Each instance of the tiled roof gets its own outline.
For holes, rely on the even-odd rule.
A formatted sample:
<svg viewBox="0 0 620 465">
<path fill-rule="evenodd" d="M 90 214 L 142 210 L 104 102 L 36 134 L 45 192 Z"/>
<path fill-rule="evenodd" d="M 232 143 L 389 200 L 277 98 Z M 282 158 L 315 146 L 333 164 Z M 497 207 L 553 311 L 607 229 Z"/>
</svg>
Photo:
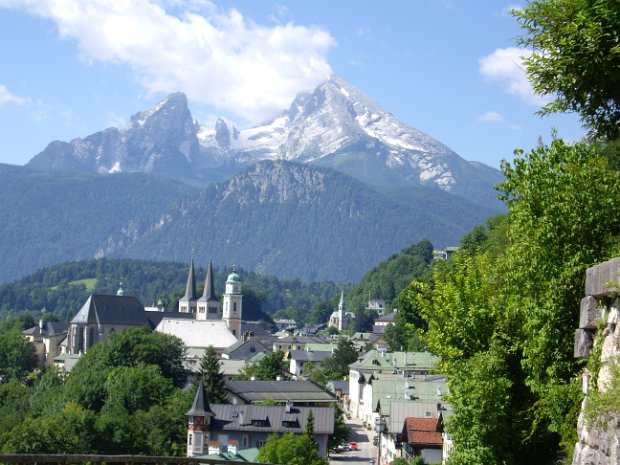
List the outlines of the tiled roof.
<svg viewBox="0 0 620 465">
<path fill-rule="evenodd" d="M 308 381 L 268 381 L 257 380 L 253 381 L 226 381 L 226 389 L 235 395 L 243 399 L 247 402 L 257 402 L 265 400 L 272 400 L 284 402 L 288 401 L 297 402 L 336 402 L 336 398 L 332 393 L 313 383 Z"/>
<path fill-rule="evenodd" d="M 38 325 L 27 329 L 22 332 L 24 335 L 39 336 L 52 336 L 67 333 L 69 324 L 65 322 L 51 322 L 51 321 L 44 324 L 43 331 L 41 329 Z"/>
<path fill-rule="evenodd" d="M 213 404 L 211 408 L 216 417 L 211 421 L 211 429 L 225 431 L 244 431 L 278 433 L 303 433 L 306 425 L 309 412 L 312 411 L 314 418 L 314 434 L 332 434 L 334 430 L 334 407 L 300 407 L 294 406 L 287 411 L 287 406 L 238 405 L 226 404 Z"/>
<path fill-rule="evenodd" d="M 408 417 L 405 422 L 404 431 L 406 442 L 413 447 L 430 446 L 435 446 L 442 447 L 441 421 L 440 418 L 426 418 Z"/>
</svg>

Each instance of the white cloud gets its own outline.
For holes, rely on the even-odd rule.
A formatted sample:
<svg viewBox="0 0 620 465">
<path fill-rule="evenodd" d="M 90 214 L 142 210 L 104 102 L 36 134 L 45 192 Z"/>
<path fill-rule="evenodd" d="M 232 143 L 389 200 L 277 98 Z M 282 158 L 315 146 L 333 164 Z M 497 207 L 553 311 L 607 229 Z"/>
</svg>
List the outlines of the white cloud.
<svg viewBox="0 0 620 465">
<path fill-rule="evenodd" d="M 490 123 L 500 123 L 504 121 L 504 119 L 502 115 L 497 112 L 493 111 L 488 111 L 480 115 L 477 119 L 477 121 L 481 122 Z"/>
<path fill-rule="evenodd" d="M 333 37 L 325 29 L 295 25 L 291 23 L 266 27 L 245 18 L 236 10 L 223 11 L 208 1 L 192 0 L 133 0 L 129 2 L 102 0 L 0 0 L 0 6 L 21 10 L 33 15 L 54 21 L 61 37 L 76 40 L 79 45 L 81 54 L 86 61 L 126 63 L 132 67 L 142 85 L 151 92 L 165 92 L 184 91 L 193 102 L 209 105 L 235 114 L 249 122 L 260 122 L 287 107 L 298 92 L 310 90 L 329 77 L 331 70 L 326 58 L 328 52 L 335 44 Z"/>
<path fill-rule="evenodd" d="M 0 106 L 11 104 L 21 105 L 29 102 L 29 99 L 20 97 L 14 95 L 10 92 L 8 90 L 4 85 L 0 84 Z"/>
<path fill-rule="evenodd" d="M 490 81 L 497 82 L 504 86 L 507 92 L 520 98 L 527 103 L 531 105 L 541 106 L 550 100 L 546 97 L 535 94 L 525 72 L 523 61 L 523 57 L 529 56 L 531 52 L 530 50 L 512 47 L 511 48 L 497 49 L 491 54 L 484 57 L 479 60 L 479 70 L 482 76 Z"/>
</svg>

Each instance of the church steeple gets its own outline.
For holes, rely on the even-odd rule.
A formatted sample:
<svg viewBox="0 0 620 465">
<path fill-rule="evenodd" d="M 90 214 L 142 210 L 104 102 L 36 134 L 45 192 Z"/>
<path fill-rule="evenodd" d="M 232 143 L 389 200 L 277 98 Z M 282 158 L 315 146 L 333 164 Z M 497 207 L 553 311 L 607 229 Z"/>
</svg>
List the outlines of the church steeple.
<svg viewBox="0 0 620 465">
<path fill-rule="evenodd" d="M 209 439 L 211 418 L 216 417 L 211 409 L 203 382 L 201 381 L 197 391 L 191 409 L 185 414 L 188 418 L 188 429 L 187 456 L 190 457 L 197 455 L 204 454 L 207 449 Z"/>
<path fill-rule="evenodd" d="M 340 300 L 338 306 L 338 328 L 336 328 L 340 331 L 344 330 L 347 328 L 348 324 L 345 323 L 346 314 L 345 309 L 344 290 L 342 290 Z"/>
<path fill-rule="evenodd" d="M 212 266 L 212 261 L 210 260 L 209 262 L 203 295 L 197 302 L 197 312 L 196 319 L 205 320 L 205 319 L 212 320 L 221 320 L 221 305 L 218 299 L 216 298 L 214 290 L 214 280 Z"/>
<path fill-rule="evenodd" d="M 196 313 L 196 306 L 197 296 L 195 280 L 195 274 L 193 260 L 192 258 L 190 265 L 187 281 L 185 294 L 179 301 L 179 312 L 188 313 Z"/>
</svg>

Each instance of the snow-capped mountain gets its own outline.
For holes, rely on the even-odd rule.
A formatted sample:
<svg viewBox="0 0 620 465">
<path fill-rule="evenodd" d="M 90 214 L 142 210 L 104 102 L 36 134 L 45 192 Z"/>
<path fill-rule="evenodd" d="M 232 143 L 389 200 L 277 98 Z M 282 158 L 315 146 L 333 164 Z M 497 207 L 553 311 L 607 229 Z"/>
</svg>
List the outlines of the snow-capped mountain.
<svg viewBox="0 0 620 465">
<path fill-rule="evenodd" d="M 241 131 L 219 119 L 214 129 L 204 128 L 198 135 L 199 143 L 219 159 L 246 165 L 267 159 L 279 159 L 330 166 L 374 185 L 417 185 L 436 186 L 446 191 L 483 201 L 491 200 L 495 194 L 490 187 L 502 178 L 498 171 L 480 164 L 467 162 L 446 146 L 419 130 L 406 126 L 361 91 L 336 76 L 332 76 L 329 80 L 311 92 L 298 95 L 288 110 L 267 124 Z"/>
<path fill-rule="evenodd" d="M 124 129 L 110 128 L 91 135 L 83 139 L 77 138 L 68 143 L 59 141 L 52 142 L 46 149 L 31 160 L 27 166 L 39 169 L 52 169 L 102 173 L 135 172 L 157 173 L 175 176 L 184 176 L 192 172 L 193 166 L 202 161 L 201 149 L 196 136 L 197 128 L 188 109 L 186 96 L 180 92 L 170 95 L 156 105 L 147 110 L 133 115 Z"/>
<path fill-rule="evenodd" d="M 375 186 L 424 186 L 438 188 L 488 206 L 496 202 L 492 186 L 502 178 L 499 171 L 478 163 L 466 161 L 446 146 L 424 133 L 402 123 L 361 91 L 336 76 L 311 91 L 298 95 L 287 110 L 272 121 L 253 128 L 240 130 L 219 118 L 213 127 L 200 126 L 193 121 L 185 96 L 180 93 L 173 94 L 148 110 L 135 114 L 125 129 L 110 128 L 82 139 L 75 139 L 69 143 L 55 141 L 27 165 L 42 169 L 57 169 L 104 173 L 125 172 L 150 172 L 203 183 L 225 179 L 261 160 L 284 160 L 328 166 Z"/>
</svg>

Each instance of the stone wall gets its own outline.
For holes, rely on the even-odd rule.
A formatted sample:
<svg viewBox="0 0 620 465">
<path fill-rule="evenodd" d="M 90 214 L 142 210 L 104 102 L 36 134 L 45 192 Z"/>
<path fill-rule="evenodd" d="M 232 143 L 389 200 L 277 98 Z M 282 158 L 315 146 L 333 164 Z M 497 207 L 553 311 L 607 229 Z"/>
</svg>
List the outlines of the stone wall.
<svg viewBox="0 0 620 465">
<path fill-rule="evenodd" d="M 603 428 L 585 424 L 584 409 L 589 389 L 606 390 L 610 377 L 610 363 L 619 356 L 618 341 L 620 337 L 620 325 L 617 325 L 619 312 L 618 305 L 620 293 L 613 284 L 619 281 L 620 257 L 588 269 L 586 273 L 585 296 L 581 302 L 579 327 L 575 335 L 575 358 L 588 358 L 592 354 L 601 358 L 596 386 L 591 386 L 589 373 L 585 370 L 583 386 L 586 397 L 582 404 L 582 409 L 578 422 L 578 441 L 575 447 L 573 465 L 613 465 L 620 464 L 620 418 L 612 418 Z M 592 352 L 594 342 L 603 346 Z M 600 331 L 600 338 L 596 337 Z"/>
</svg>

